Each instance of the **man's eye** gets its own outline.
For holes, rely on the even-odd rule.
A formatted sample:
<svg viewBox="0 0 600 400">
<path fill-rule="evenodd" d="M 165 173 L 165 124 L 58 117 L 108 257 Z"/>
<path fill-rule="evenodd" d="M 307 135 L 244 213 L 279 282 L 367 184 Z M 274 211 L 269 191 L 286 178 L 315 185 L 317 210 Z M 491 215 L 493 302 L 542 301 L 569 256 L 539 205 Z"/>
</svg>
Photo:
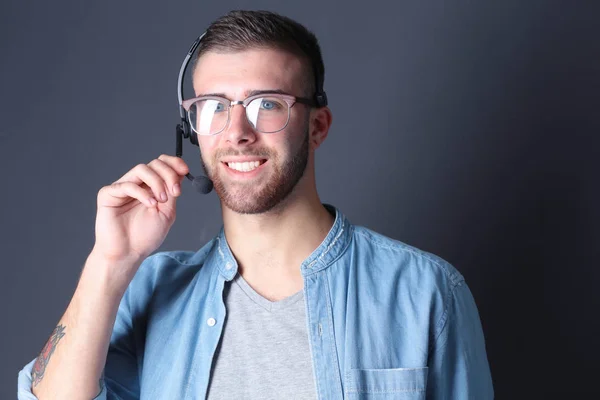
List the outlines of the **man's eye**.
<svg viewBox="0 0 600 400">
<path fill-rule="evenodd" d="M 215 112 L 222 112 L 225 108 L 223 103 L 218 103 L 216 107 L 215 108 Z"/>
<path fill-rule="evenodd" d="M 267 110 L 272 110 L 280 108 L 280 106 L 277 102 L 269 100 L 263 100 L 261 103 L 261 108 Z"/>
</svg>

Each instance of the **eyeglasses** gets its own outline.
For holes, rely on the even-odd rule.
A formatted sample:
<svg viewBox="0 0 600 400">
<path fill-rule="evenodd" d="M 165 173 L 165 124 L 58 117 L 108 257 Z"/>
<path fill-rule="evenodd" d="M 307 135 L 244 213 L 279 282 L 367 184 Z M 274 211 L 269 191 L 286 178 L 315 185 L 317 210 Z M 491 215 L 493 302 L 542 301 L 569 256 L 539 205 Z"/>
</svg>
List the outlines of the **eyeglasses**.
<svg viewBox="0 0 600 400">
<path fill-rule="evenodd" d="M 242 101 L 234 101 L 218 96 L 203 96 L 196 98 L 184 100 L 181 104 L 186 111 L 190 125 L 198 135 L 215 135 L 223 131 L 230 120 L 231 108 L 238 104 L 243 105 L 248 122 L 257 131 L 263 133 L 274 133 L 282 130 L 287 126 L 290 116 L 290 110 L 296 102 L 312 106 L 316 105 L 312 100 L 286 94 L 274 93 L 265 93 L 251 96 Z"/>
</svg>

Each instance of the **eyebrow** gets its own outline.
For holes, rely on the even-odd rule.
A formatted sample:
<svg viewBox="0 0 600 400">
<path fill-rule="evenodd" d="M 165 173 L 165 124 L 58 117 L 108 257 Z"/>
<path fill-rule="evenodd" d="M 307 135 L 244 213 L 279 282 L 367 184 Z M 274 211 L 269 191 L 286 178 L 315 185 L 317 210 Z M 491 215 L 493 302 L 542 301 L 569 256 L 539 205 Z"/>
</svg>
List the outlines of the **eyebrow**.
<svg viewBox="0 0 600 400">
<path fill-rule="evenodd" d="M 269 89 L 265 90 L 253 90 L 245 92 L 246 97 L 263 94 L 289 94 L 289 93 L 280 89 Z M 196 96 L 196 97 L 213 96 L 228 98 L 225 93 L 204 93 Z"/>
</svg>

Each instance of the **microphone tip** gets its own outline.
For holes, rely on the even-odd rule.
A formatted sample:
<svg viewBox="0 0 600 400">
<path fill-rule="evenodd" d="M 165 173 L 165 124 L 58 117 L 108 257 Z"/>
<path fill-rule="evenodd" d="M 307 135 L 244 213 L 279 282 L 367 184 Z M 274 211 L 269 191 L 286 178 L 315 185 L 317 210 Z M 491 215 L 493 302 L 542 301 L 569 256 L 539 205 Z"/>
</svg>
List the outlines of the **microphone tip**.
<svg viewBox="0 0 600 400">
<path fill-rule="evenodd" d="M 213 183 L 208 177 L 204 176 L 196 176 L 192 182 L 193 186 L 202 194 L 206 194 L 210 193 L 213 189 Z"/>
</svg>

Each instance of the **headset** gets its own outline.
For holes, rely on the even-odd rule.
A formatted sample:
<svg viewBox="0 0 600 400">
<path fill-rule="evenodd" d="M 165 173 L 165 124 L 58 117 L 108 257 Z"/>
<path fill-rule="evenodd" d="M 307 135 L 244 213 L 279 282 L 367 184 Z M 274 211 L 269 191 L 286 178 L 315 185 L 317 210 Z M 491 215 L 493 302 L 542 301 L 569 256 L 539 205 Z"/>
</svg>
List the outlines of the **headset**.
<svg viewBox="0 0 600 400">
<path fill-rule="evenodd" d="M 182 150 L 183 138 L 188 139 L 194 145 L 199 147 L 197 135 L 191 128 L 186 111 L 183 106 L 183 78 L 193 54 L 200 44 L 202 39 L 206 34 L 206 31 L 194 41 L 184 59 L 179 72 L 177 87 L 177 92 L 179 108 L 179 112 L 181 121 L 176 127 L 176 157 L 182 157 Z M 324 76 L 320 73 L 314 64 L 313 69 L 316 82 L 316 92 L 314 96 L 315 103 L 317 108 L 323 107 L 327 105 L 327 97 L 323 89 Z M 198 192 L 205 194 L 210 193 L 213 189 L 213 182 L 205 175 L 194 176 L 189 173 L 185 175 L 191 182 Z"/>
</svg>

